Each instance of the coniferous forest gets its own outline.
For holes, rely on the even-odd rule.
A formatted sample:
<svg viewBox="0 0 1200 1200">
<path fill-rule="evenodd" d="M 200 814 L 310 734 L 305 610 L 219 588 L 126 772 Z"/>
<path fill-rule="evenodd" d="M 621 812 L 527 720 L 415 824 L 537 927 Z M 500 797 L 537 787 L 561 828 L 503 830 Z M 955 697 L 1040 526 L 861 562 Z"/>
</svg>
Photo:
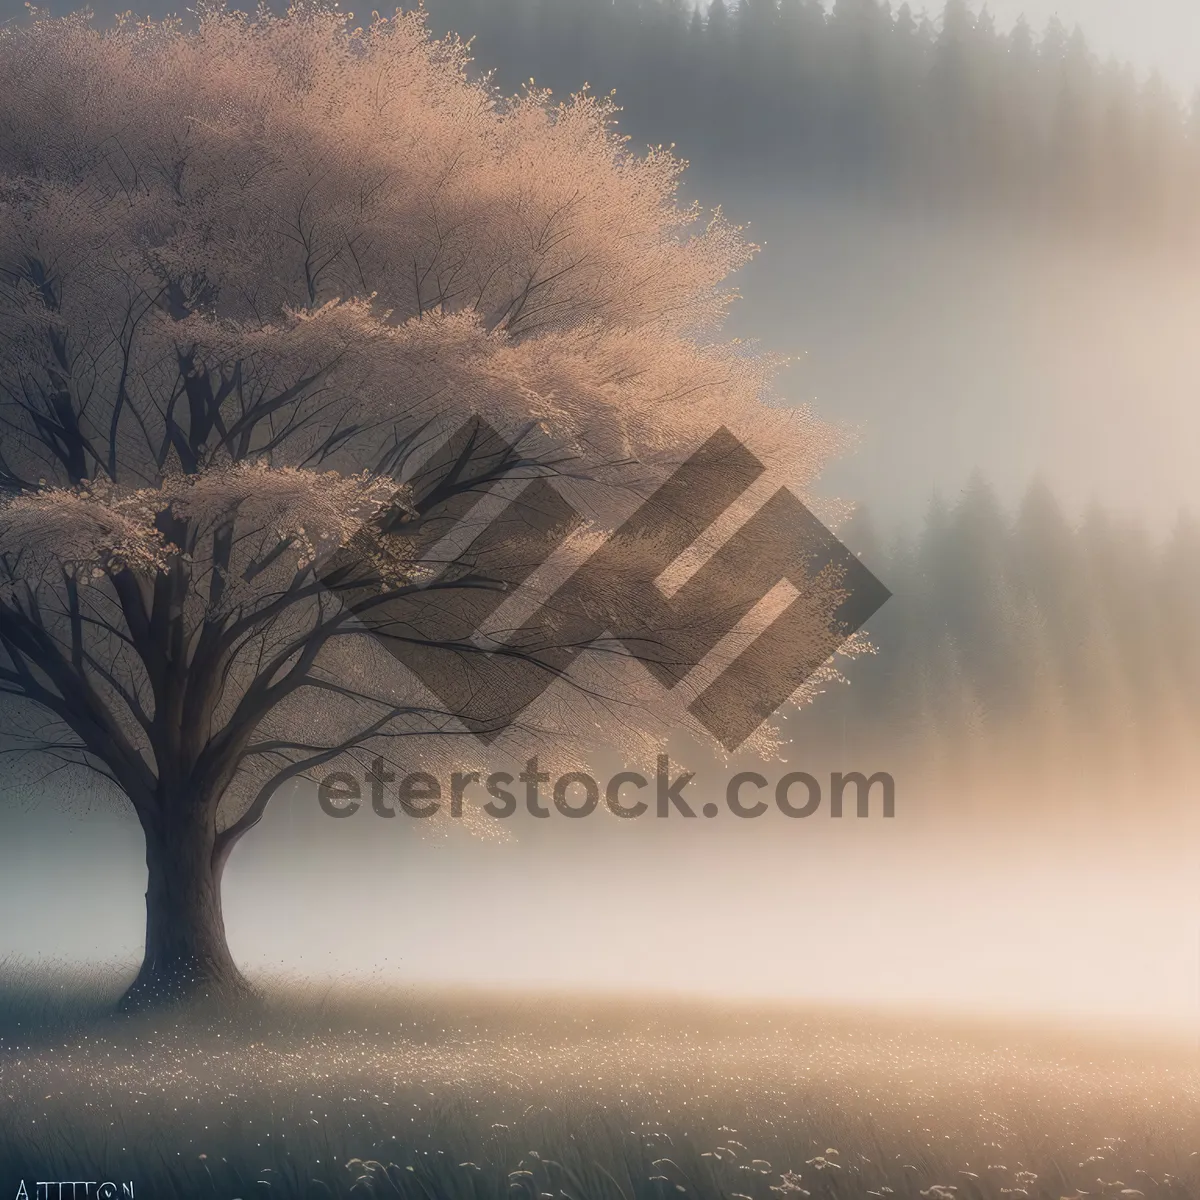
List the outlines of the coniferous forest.
<svg viewBox="0 0 1200 1200">
<path fill-rule="evenodd" d="M 426 0 L 431 26 L 472 39 L 472 53 L 506 94 L 530 82 L 565 96 L 586 84 L 598 94 L 616 93 L 622 129 L 637 143 L 672 144 L 691 164 L 693 177 L 722 174 L 792 186 L 800 192 L 853 193 L 864 200 L 1002 215 L 1021 222 L 1133 238 L 1192 239 L 1200 213 L 1200 109 L 1176 96 L 1158 75 L 1143 78 L 1126 64 L 1098 59 L 1080 29 L 1069 30 L 1056 20 L 1036 32 L 1024 21 L 1005 31 L 961 0 L 948 0 L 941 14 L 883 0 L 836 0 L 830 11 L 818 0 L 714 0 L 703 12 L 682 0 Z"/>
<path fill-rule="evenodd" d="M 1126 788 L 1140 783 L 1147 806 L 1161 801 L 1184 764 L 1194 762 L 1196 718 L 1200 710 L 1200 523 L 1186 514 L 1165 534 L 1157 537 L 1136 521 L 1096 506 L 1072 521 L 1043 482 L 1032 485 L 1014 513 L 1006 511 L 986 482 L 977 476 L 952 504 L 936 498 L 916 534 L 882 540 L 866 511 L 857 514 L 842 536 L 895 593 L 868 627 L 875 650 L 848 668 L 850 687 L 835 686 L 792 721 L 793 757 L 919 767 L 927 778 L 978 782 L 983 772 L 1008 785 L 1023 776 L 1045 797 L 1047 783 L 1083 789 L 1109 783 Z"/>
</svg>

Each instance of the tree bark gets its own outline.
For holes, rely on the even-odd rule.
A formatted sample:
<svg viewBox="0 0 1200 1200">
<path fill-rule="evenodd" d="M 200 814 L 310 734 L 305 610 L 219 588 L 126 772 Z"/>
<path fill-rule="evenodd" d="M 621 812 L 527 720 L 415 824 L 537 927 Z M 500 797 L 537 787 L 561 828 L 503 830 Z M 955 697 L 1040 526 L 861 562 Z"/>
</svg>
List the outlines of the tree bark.
<svg viewBox="0 0 1200 1200">
<path fill-rule="evenodd" d="M 143 822 L 146 839 L 147 882 L 145 951 L 141 969 L 119 1004 L 124 1012 L 186 1004 L 222 1010 L 243 1005 L 254 998 L 253 990 L 237 968 L 227 945 L 220 892 L 225 856 L 215 854 L 215 804 L 167 804 L 168 811 L 156 820 Z"/>
</svg>

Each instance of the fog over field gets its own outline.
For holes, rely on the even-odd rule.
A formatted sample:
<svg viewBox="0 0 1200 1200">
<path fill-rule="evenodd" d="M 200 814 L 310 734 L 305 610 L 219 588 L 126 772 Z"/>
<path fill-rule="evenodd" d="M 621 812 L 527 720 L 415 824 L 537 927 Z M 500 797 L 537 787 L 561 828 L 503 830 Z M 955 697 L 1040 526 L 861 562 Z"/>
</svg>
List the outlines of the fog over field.
<svg viewBox="0 0 1200 1200">
<path fill-rule="evenodd" d="M 769 997 L 951 1013 L 970 1010 L 1191 1030 L 1200 1006 L 1200 960 L 1196 892 L 1200 860 L 1195 817 L 1154 811 L 1155 780 L 1111 813 L 1112 794 L 1078 798 L 1070 821 L 1056 823 L 1049 811 L 1065 802 L 1061 792 L 1038 797 L 1018 826 L 998 834 L 986 819 L 959 817 L 898 772 L 897 817 L 830 821 L 827 809 L 802 822 L 771 812 L 758 819 L 616 821 L 602 811 L 583 821 L 520 817 L 495 823 L 504 840 L 452 830 L 434 832 L 407 818 L 381 820 L 367 806 L 350 820 L 330 821 L 309 791 L 285 797 L 231 865 L 226 885 L 226 919 L 234 952 L 247 968 L 331 983 L 355 979 L 407 986 L 414 983 Z M 20 961 L 133 962 L 139 949 L 142 918 L 139 833 L 131 820 L 98 813 L 75 818 L 49 853 L 50 827 L 34 816 L 8 815 L 0 860 L 5 890 L 24 915 L 6 930 L 5 948 Z M 989 796 L 984 813 L 1021 800 L 1011 787 Z M 702 775 L 696 798 L 719 797 L 722 786 L 705 788 Z M 869 761 L 863 769 L 887 769 L 887 761 Z"/>
</svg>

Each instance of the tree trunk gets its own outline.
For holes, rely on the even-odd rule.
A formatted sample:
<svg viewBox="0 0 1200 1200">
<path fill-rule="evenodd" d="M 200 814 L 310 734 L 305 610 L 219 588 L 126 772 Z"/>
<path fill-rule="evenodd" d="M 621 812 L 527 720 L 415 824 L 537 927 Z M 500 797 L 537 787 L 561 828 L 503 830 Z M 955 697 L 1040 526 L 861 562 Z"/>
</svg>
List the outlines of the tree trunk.
<svg viewBox="0 0 1200 1200">
<path fill-rule="evenodd" d="M 148 877 L 146 896 L 147 920 L 144 959 L 138 975 L 119 1003 L 123 1012 L 185 1004 L 225 1010 L 253 999 L 253 991 L 234 963 L 227 944 L 222 912 L 220 888 L 225 858 L 214 855 L 216 806 L 184 804 L 153 822 L 145 822 Z"/>
</svg>

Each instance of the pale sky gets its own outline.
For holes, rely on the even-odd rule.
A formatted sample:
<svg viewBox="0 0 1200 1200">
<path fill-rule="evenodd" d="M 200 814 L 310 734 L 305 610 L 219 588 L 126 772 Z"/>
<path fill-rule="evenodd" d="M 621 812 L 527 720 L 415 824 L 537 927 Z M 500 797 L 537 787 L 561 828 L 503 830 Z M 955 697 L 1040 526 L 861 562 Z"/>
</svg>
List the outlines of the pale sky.
<svg viewBox="0 0 1200 1200">
<path fill-rule="evenodd" d="M 1200 2 L 1196 0 L 989 0 L 989 7 L 1003 28 L 1008 26 L 1023 13 L 1037 30 L 1054 14 L 1070 28 L 1081 24 L 1094 50 L 1103 57 L 1114 55 L 1147 71 L 1156 67 L 1189 100 L 1200 83 Z M 924 6 L 935 12 L 941 5 L 935 2 Z"/>
<path fill-rule="evenodd" d="M 1102 58 L 1113 56 L 1132 63 L 1143 73 L 1156 68 L 1189 101 L 1200 85 L 1200 0 L 986 0 L 1000 28 L 1009 28 L 1022 14 L 1038 32 L 1055 14 L 1070 29 L 1081 24 L 1094 51 Z M 939 15 L 945 0 L 908 0 L 914 11 Z M 982 8 L 985 0 L 968 0 L 975 10 Z M 824 0 L 830 7 L 834 0 Z"/>
</svg>

